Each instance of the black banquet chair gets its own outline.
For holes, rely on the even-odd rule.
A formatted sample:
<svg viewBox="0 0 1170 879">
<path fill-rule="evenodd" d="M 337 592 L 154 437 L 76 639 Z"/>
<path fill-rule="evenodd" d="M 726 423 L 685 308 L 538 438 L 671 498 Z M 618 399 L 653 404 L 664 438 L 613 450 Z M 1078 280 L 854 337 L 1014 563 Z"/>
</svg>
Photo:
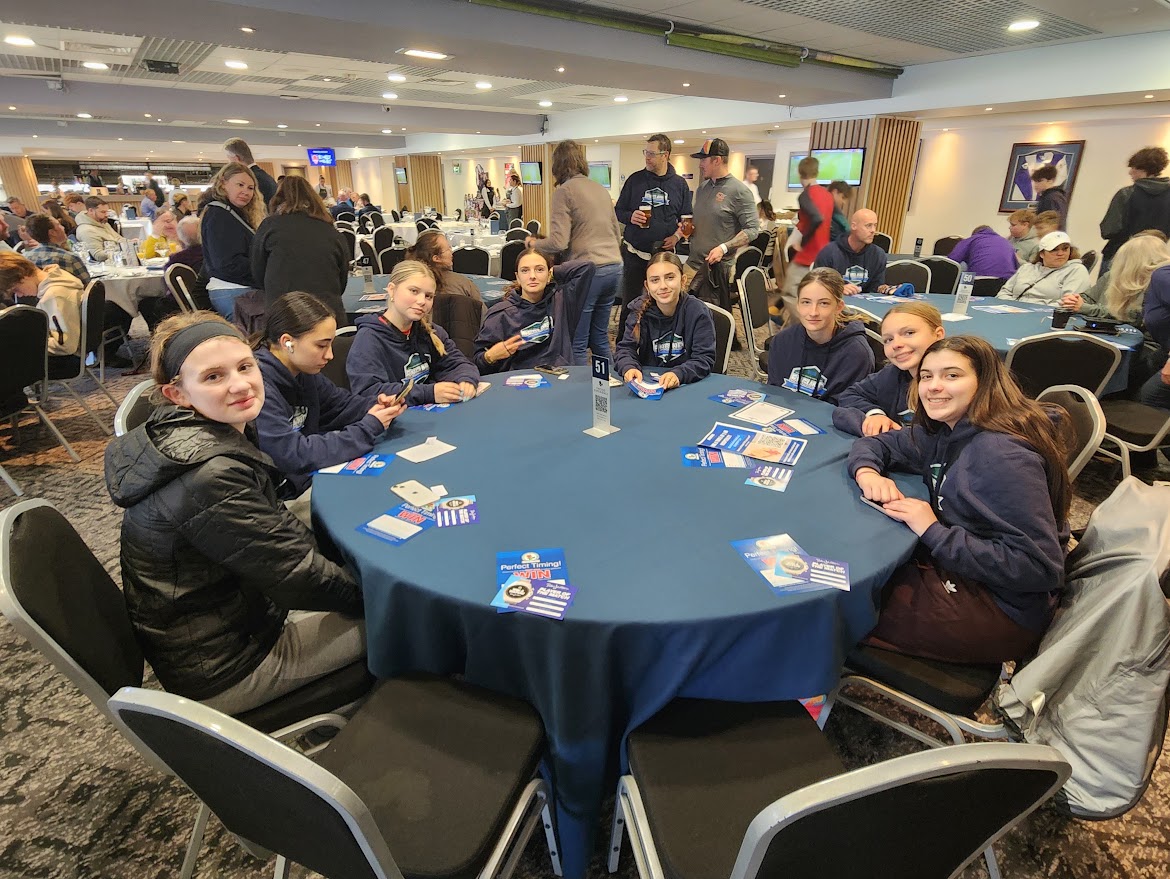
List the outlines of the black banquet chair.
<svg viewBox="0 0 1170 879">
<path fill-rule="evenodd" d="M 1050 386 L 1037 396 L 1037 401 L 1057 405 L 1064 409 L 1067 414 L 1072 431 L 1066 452 L 1066 460 L 1070 481 L 1074 481 L 1085 465 L 1098 450 L 1105 433 L 1105 416 L 1100 402 L 1088 389 L 1071 384 Z"/>
<path fill-rule="evenodd" d="M 347 357 L 357 331 L 356 326 L 347 326 L 336 329 L 332 348 L 333 358 L 322 368 L 321 373 L 327 377 L 333 384 L 342 389 L 349 390 L 350 386 L 346 366 Z"/>
<path fill-rule="evenodd" d="M 892 251 L 892 238 L 888 234 L 879 232 L 874 235 L 873 243 L 888 254 Z"/>
<path fill-rule="evenodd" d="M 734 318 L 730 312 L 709 302 L 705 302 L 710 312 L 715 325 L 716 345 L 715 363 L 712 371 L 719 374 L 726 374 L 734 337 Z"/>
<path fill-rule="evenodd" d="M 531 235 L 539 235 L 541 228 L 541 221 L 533 219 L 527 222 L 526 228 Z"/>
<path fill-rule="evenodd" d="M 505 231 L 505 241 L 520 241 L 522 242 L 526 240 L 530 233 L 525 229 L 519 226 L 515 226 Z"/>
<path fill-rule="evenodd" d="M 1121 352 L 1116 346 L 1085 333 L 1064 331 L 1046 333 L 1019 339 L 1009 350 L 1005 359 L 1005 365 L 1027 396 L 1035 398 L 1046 389 L 1058 385 L 1073 384 L 1087 389 L 1096 396 L 1100 396 L 1120 364 Z"/>
<path fill-rule="evenodd" d="M 885 277 L 887 285 L 894 286 L 904 283 L 912 284 L 916 293 L 927 293 L 931 287 L 932 274 L 929 266 L 922 262 L 914 260 L 896 260 L 887 264 Z"/>
<path fill-rule="evenodd" d="M 516 281 L 516 276 L 518 259 L 525 249 L 524 241 L 509 241 L 501 248 L 500 265 L 500 276 L 503 280 Z"/>
<path fill-rule="evenodd" d="M 358 241 L 363 263 L 373 267 L 376 272 L 378 268 L 376 252 L 370 240 L 363 238 Z"/>
<path fill-rule="evenodd" d="M 760 267 L 750 267 L 736 280 L 738 295 L 752 367 L 758 380 L 766 380 L 767 370 L 763 368 L 762 361 L 766 360 L 766 349 L 757 344 L 756 331 L 771 324 L 768 306 L 767 277 Z"/>
<path fill-rule="evenodd" d="M 420 877 L 450 879 L 505 877 L 511 873 L 537 823 L 544 826 L 554 874 L 561 873 L 549 812 L 547 784 L 536 774 L 545 743 L 540 717 L 524 702 L 449 679 L 412 674 L 383 682 L 314 760 L 205 705 L 167 693 L 126 687 L 108 702 L 116 720 L 139 750 L 168 766 L 255 855 L 277 854 L 276 877 L 286 877 L 292 863 L 328 877 Z"/>
<path fill-rule="evenodd" d="M 138 384 L 128 393 L 119 406 L 114 419 L 114 435 L 120 437 L 146 421 L 155 409 L 155 404 L 152 399 L 156 386 L 154 379 L 146 379 Z"/>
<path fill-rule="evenodd" d="M 199 309 L 194 297 L 194 291 L 198 282 L 198 276 L 194 269 L 182 263 L 175 263 L 165 269 L 163 282 L 182 311 L 195 311 Z"/>
<path fill-rule="evenodd" d="M 44 400 L 48 398 L 49 390 L 52 385 L 61 385 L 80 404 L 105 434 L 110 435 L 112 430 L 98 416 L 74 387 L 72 383 L 88 378 L 92 379 L 116 409 L 118 402 L 110 393 L 100 376 L 104 369 L 104 348 L 103 327 L 105 308 L 105 297 L 104 284 L 94 279 L 86 288 L 82 296 L 80 330 L 82 344 L 79 357 L 53 356 L 48 357 L 48 378 L 44 392 Z M 96 374 L 86 363 L 92 353 L 99 365 L 99 370 Z"/>
<path fill-rule="evenodd" d="M 931 284 L 929 292 L 936 294 L 953 295 L 956 291 L 962 270 L 960 264 L 946 257 L 940 256 L 924 257 L 920 261 L 931 269 Z"/>
<path fill-rule="evenodd" d="M 347 245 L 347 252 L 350 262 L 354 261 L 357 247 L 357 236 L 355 232 L 350 229 L 340 227 L 339 231 Z"/>
<path fill-rule="evenodd" d="M 974 279 L 972 287 L 972 297 L 996 297 L 1008 279 L 987 276 L 979 276 Z"/>
<path fill-rule="evenodd" d="M 619 780 L 608 868 L 611 873 L 618 869 L 624 833 L 629 832 L 634 859 L 640 879 L 744 879 L 821 876 L 837 879 L 868 879 L 875 876 L 953 877 L 1059 789 L 1072 773 L 1069 763 L 1052 746 L 1009 743 L 974 743 L 915 753 L 847 772 L 816 724 L 798 702 L 729 703 L 678 698 L 628 736 L 629 773 Z"/>
<path fill-rule="evenodd" d="M 394 245 L 394 230 L 388 226 L 380 226 L 374 230 L 373 246 L 376 252 L 378 253 Z"/>
<path fill-rule="evenodd" d="M 463 274 L 480 275 L 488 275 L 490 266 L 490 255 L 487 250 L 479 247 L 471 246 L 467 247 L 461 247 L 454 250 L 452 259 L 453 271 Z"/>
<path fill-rule="evenodd" d="M 405 259 L 406 249 L 402 247 L 390 246 L 378 252 L 376 262 L 376 271 L 380 274 L 389 274 L 397 264 Z"/>
<path fill-rule="evenodd" d="M 935 241 L 932 250 L 934 256 L 946 257 L 962 239 L 960 236 L 946 236 Z"/>
</svg>

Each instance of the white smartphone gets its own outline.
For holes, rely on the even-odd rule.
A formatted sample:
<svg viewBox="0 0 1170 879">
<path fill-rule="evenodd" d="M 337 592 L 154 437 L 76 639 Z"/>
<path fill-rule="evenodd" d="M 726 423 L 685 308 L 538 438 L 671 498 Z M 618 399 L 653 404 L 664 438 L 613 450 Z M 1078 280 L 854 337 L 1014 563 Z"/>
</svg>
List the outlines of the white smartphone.
<svg viewBox="0 0 1170 879">
<path fill-rule="evenodd" d="M 437 502 L 441 497 L 426 486 L 416 480 L 409 480 L 392 486 L 391 491 L 396 494 L 407 502 L 416 506 L 425 506 Z"/>
<path fill-rule="evenodd" d="M 863 495 L 859 495 L 859 499 L 862 503 L 880 511 L 884 511 L 883 505 L 869 499 Z"/>
</svg>

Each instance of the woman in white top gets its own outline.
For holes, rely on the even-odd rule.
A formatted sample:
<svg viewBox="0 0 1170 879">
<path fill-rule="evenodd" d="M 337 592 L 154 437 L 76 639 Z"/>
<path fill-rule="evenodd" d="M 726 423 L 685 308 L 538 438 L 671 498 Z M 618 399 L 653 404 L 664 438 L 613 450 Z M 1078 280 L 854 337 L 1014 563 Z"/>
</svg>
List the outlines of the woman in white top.
<svg viewBox="0 0 1170 879">
<path fill-rule="evenodd" d="M 522 191 L 520 177 L 514 172 L 509 172 L 506 182 L 506 186 L 504 196 L 507 207 L 507 226 L 510 227 L 514 219 L 522 219 Z"/>
<path fill-rule="evenodd" d="M 1072 246 L 1068 235 L 1064 232 L 1057 231 L 1048 233 L 1039 241 L 1039 251 L 1033 262 L 1023 264 L 1005 284 L 999 293 L 998 298 L 1046 304 L 1056 306 L 1068 294 L 1084 294 L 1090 287 L 1089 275 L 1080 259 L 1080 253 Z"/>
</svg>

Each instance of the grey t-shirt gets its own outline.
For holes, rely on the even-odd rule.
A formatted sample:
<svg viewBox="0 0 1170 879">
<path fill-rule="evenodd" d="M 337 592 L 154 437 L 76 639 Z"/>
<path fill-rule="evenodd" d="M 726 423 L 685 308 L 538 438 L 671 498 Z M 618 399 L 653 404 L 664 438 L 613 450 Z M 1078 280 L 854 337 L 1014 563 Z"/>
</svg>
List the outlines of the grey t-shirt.
<svg viewBox="0 0 1170 879">
<path fill-rule="evenodd" d="M 758 212 L 753 194 L 746 184 L 729 174 L 717 180 L 704 181 L 695 194 L 693 207 L 695 231 L 691 239 L 690 255 L 687 261 L 688 267 L 697 268 L 702 265 L 711 249 L 732 239 L 738 232 L 746 231 L 750 241 L 759 231 Z M 724 262 L 733 259 L 736 251 L 732 247 L 724 258 Z"/>
</svg>

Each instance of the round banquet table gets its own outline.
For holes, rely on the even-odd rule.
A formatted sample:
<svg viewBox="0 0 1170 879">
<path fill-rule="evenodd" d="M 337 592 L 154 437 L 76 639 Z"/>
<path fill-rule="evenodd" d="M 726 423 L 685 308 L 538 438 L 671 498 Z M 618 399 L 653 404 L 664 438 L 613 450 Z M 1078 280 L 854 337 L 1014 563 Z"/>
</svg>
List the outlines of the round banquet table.
<svg viewBox="0 0 1170 879">
<path fill-rule="evenodd" d="M 916 541 L 910 530 L 862 504 L 844 466 L 852 439 L 831 428 L 831 406 L 790 392 L 719 374 L 669 392 L 659 401 L 637 399 L 625 388 L 613 388 L 611 414 L 620 432 L 597 440 L 581 432 L 592 424 L 589 370 L 574 367 L 569 378 L 536 390 L 505 387 L 505 373 L 486 377 L 493 385 L 482 398 L 442 410 L 410 410 L 392 424 L 375 451 L 393 453 L 437 436 L 457 450 L 418 465 L 397 457 L 378 478 L 317 475 L 312 496 L 314 522 L 356 569 L 364 590 L 369 664 L 373 674 L 386 678 L 414 670 L 463 675 L 474 684 L 522 698 L 538 709 L 546 729 L 565 877 L 579 879 L 585 874 L 602 803 L 616 781 L 621 743 L 629 732 L 677 696 L 738 701 L 785 700 L 828 693 L 837 682 L 844 654 L 875 624 L 877 594 L 895 567 L 909 558 Z M 680 446 L 695 445 L 717 420 L 734 423 L 731 408 L 707 398 L 732 387 L 758 390 L 828 431 L 809 440 L 785 493 L 746 486 L 749 470 L 682 467 Z M 575 599 L 562 621 L 495 610 L 496 552 L 563 548 Z M 448 495 L 476 495 L 479 522 L 461 527 L 428 530 L 395 547 L 356 529 L 399 503 L 389 486 L 408 479 L 445 486 Z M 809 554 L 849 563 L 852 589 L 777 595 L 729 542 L 767 536 L 787 532 Z M 920 478 L 897 476 L 907 494 L 924 495 Z"/>
<path fill-rule="evenodd" d="M 105 289 L 107 301 L 115 303 L 132 317 L 139 315 L 139 302 L 145 298 L 162 296 L 166 294 L 164 275 L 161 267 L 151 268 L 136 267 L 111 270 L 91 267 L 91 277 L 95 280 L 102 280 Z"/>
</svg>

